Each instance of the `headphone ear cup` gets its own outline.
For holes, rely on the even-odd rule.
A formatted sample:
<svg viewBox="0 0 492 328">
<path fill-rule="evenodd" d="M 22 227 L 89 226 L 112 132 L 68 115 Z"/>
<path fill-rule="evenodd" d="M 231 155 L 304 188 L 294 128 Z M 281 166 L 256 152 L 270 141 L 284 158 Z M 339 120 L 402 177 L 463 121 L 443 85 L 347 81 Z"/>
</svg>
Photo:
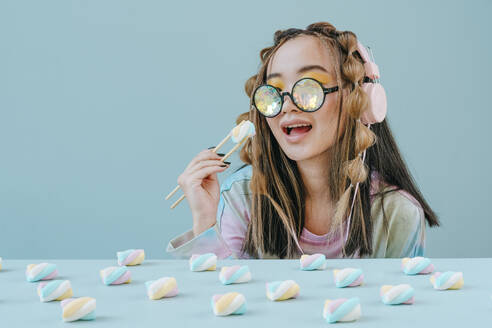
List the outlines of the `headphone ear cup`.
<svg viewBox="0 0 492 328">
<path fill-rule="evenodd" d="M 386 116 L 387 110 L 387 100 L 385 91 L 383 87 L 380 83 L 363 83 L 362 88 L 369 98 L 369 105 L 367 109 L 362 113 L 361 118 L 361 122 L 365 124 L 372 124 L 382 122 Z"/>
</svg>

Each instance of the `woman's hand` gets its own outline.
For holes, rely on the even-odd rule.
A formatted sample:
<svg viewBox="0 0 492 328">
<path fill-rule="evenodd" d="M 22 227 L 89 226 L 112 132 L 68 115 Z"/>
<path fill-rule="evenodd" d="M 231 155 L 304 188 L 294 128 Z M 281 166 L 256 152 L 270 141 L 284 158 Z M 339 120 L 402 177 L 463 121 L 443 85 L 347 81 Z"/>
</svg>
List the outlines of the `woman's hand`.
<svg viewBox="0 0 492 328">
<path fill-rule="evenodd" d="M 229 166 L 229 162 L 221 161 L 222 157 L 215 153 L 209 149 L 201 151 L 195 158 L 193 158 L 184 171 L 178 178 L 178 183 L 185 195 L 192 212 L 193 220 L 193 232 L 195 236 L 212 227 L 216 222 L 216 216 L 220 194 L 220 187 L 217 177 L 217 173 L 225 171 Z"/>
</svg>

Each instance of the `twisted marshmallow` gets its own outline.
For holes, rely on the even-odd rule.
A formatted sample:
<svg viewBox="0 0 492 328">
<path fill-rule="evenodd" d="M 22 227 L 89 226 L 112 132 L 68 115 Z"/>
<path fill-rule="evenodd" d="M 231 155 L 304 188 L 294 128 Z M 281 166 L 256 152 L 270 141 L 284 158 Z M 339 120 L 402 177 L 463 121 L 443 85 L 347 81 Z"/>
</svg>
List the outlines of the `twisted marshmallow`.
<svg viewBox="0 0 492 328">
<path fill-rule="evenodd" d="M 232 314 L 242 314 L 246 312 L 246 301 L 245 297 L 241 294 L 236 292 L 229 292 L 231 293 L 213 295 L 211 302 L 214 314 L 218 316 L 224 316 Z"/>
<path fill-rule="evenodd" d="M 150 300 L 157 300 L 166 297 L 173 297 L 177 295 L 178 291 L 176 279 L 173 277 L 163 277 L 154 281 L 148 281 L 144 283 L 147 289 L 147 294 Z"/>
<path fill-rule="evenodd" d="M 111 266 L 100 271 L 100 275 L 104 284 L 107 285 L 116 285 L 126 283 L 131 283 L 131 272 L 124 266 L 119 267 L 115 266 Z"/>
<path fill-rule="evenodd" d="M 128 249 L 128 250 L 117 252 L 117 255 L 118 265 L 123 266 L 130 266 L 139 265 L 144 261 L 145 255 L 144 250 L 142 249 Z"/>
<path fill-rule="evenodd" d="M 380 295 L 384 304 L 392 305 L 397 304 L 413 304 L 414 300 L 414 289 L 410 285 L 406 284 L 401 284 L 396 286 L 386 285 L 382 286 L 380 291 Z"/>
<path fill-rule="evenodd" d="M 189 261 L 190 269 L 192 271 L 212 271 L 216 270 L 217 256 L 213 253 L 205 253 L 207 254 L 196 255 L 198 254 L 193 254 Z"/>
<path fill-rule="evenodd" d="M 279 301 L 286 300 L 291 298 L 295 298 L 299 295 L 300 287 L 295 281 L 291 280 L 287 280 L 283 281 L 277 281 L 266 283 L 266 294 L 269 299 L 273 301 Z"/>
<path fill-rule="evenodd" d="M 26 278 L 28 282 L 35 282 L 41 280 L 48 280 L 52 279 L 57 276 L 58 272 L 55 264 L 45 263 L 41 263 L 39 264 L 28 264 L 26 271 Z"/>
<path fill-rule="evenodd" d="M 37 290 L 41 302 L 47 302 L 55 300 L 60 301 L 72 297 L 73 295 L 71 284 L 69 280 L 55 280 L 48 282 L 42 282 L 38 285 Z"/>
<path fill-rule="evenodd" d="M 221 270 L 219 276 L 219 280 L 225 285 L 236 283 L 242 283 L 250 281 L 252 277 L 248 266 L 246 265 L 242 266 L 236 265 L 231 267 L 224 266 Z"/>
<path fill-rule="evenodd" d="M 314 254 L 312 255 L 302 255 L 300 259 L 300 269 L 303 270 L 309 271 L 314 270 L 322 270 L 326 268 L 326 258 L 324 254 Z"/>
<path fill-rule="evenodd" d="M 0 271 L 2 268 L 2 259 L 0 256 Z"/>
<path fill-rule="evenodd" d="M 463 272 L 458 272 L 449 271 L 445 272 L 437 272 L 429 278 L 434 288 L 439 290 L 454 289 L 459 289 L 464 285 Z"/>
<path fill-rule="evenodd" d="M 345 287 L 349 287 L 358 286 L 363 284 L 364 277 L 363 273 L 361 269 L 349 268 L 338 270 L 337 269 L 333 270 L 334 280 L 336 287 L 342 288 Z"/>
<path fill-rule="evenodd" d="M 325 302 L 323 312 L 323 316 L 328 323 L 333 323 L 339 321 L 341 322 L 354 321 L 360 318 L 361 314 L 361 309 L 360 302 L 359 298 L 355 297 L 349 299 L 343 298 L 332 300 L 327 299 Z"/>
<path fill-rule="evenodd" d="M 251 137 L 255 135 L 255 128 L 254 124 L 250 121 L 249 120 L 245 120 L 240 124 L 233 128 L 231 132 L 231 139 L 234 143 L 238 143 L 242 141 L 245 137 Z"/>
<path fill-rule="evenodd" d="M 403 258 L 401 263 L 401 267 L 404 273 L 408 275 L 425 274 L 430 273 L 434 271 L 434 266 L 428 258 L 420 257 L 415 257 L 411 258 Z"/>
<path fill-rule="evenodd" d="M 61 301 L 61 306 L 63 310 L 62 317 L 63 321 L 67 322 L 79 320 L 94 320 L 95 316 L 96 300 L 90 297 L 81 297 L 79 298 L 71 298 Z"/>
</svg>

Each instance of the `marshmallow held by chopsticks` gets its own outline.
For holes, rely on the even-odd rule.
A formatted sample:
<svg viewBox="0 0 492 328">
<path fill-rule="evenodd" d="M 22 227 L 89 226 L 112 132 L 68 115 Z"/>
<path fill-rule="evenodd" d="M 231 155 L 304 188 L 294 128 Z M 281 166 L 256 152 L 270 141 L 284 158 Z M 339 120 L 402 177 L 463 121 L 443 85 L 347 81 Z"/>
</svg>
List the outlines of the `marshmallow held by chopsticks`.
<svg viewBox="0 0 492 328">
<path fill-rule="evenodd" d="M 231 136 L 231 140 L 235 143 L 240 143 L 244 138 L 248 138 L 254 136 L 255 134 L 255 128 L 254 124 L 250 121 L 248 120 L 244 120 L 246 121 L 243 121 L 231 130 L 230 134 Z"/>
<path fill-rule="evenodd" d="M 212 151 L 216 153 L 230 138 L 236 144 L 225 156 L 221 158 L 221 161 L 225 161 L 229 157 L 239 148 L 242 146 L 247 139 L 255 135 L 255 126 L 250 120 L 244 120 L 233 128 L 228 134 Z M 183 194 L 175 203 L 171 205 L 171 209 L 177 206 L 185 197 Z M 167 200 L 175 194 L 179 188 L 179 184 L 165 199 Z"/>
</svg>

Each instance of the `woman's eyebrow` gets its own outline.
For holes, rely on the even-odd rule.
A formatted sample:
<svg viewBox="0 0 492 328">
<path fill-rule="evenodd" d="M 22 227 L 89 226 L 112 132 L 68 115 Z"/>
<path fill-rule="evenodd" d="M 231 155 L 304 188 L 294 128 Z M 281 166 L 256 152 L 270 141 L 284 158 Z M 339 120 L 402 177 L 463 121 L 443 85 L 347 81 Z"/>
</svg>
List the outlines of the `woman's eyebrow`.
<svg viewBox="0 0 492 328">
<path fill-rule="evenodd" d="M 316 70 L 320 70 L 325 72 L 328 73 L 328 71 L 323 67 L 319 65 L 308 65 L 299 69 L 297 72 L 299 74 L 303 73 L 307 71 Z M 272 73 L 267 76 L 266 80 L 272 79 L 273 78 L 280 77 L 283 75 L 280 73 Z"/>
</svg>

